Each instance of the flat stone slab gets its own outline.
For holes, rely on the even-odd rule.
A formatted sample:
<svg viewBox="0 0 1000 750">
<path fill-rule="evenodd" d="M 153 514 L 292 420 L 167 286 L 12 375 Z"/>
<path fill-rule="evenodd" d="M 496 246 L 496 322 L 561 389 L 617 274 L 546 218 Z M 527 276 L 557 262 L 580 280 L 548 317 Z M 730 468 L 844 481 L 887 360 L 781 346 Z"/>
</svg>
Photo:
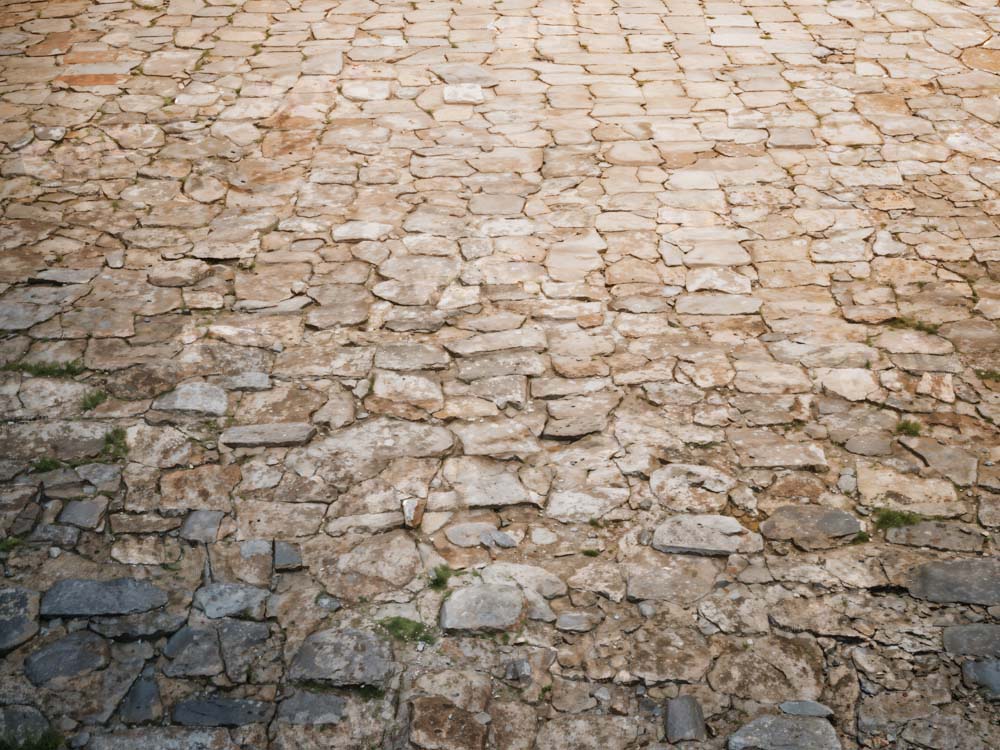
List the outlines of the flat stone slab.
<svg viewBox="0 0 1000 750">
<path fill-rule="evenodd" d="M 62 616 L 85 617 L 103 615 L 122 615 L 143 612 L 164 606 L 167 602 L 166 592 L 149 582 L 125 578 L 106 581 L 79 579 L 67 579 L 57 582 L 43 596 L 40 608 L 41 616 L 50 617 Z"/>
<path fill-rule="evenodd" d="M 394 668 L 392 651 L 388 642 L 374 633 L 349 627 L 319 631 L 309 636 L 302 644 L 292 661 L 289 672 L 290 679 L 298 681 L 315 681 L 337 686 L 381 686 L 387 681 Z"/>
<path fill-rule="evenodd" d="M 519 588 L 510 585 L 485 583 L 471 586 L 454 592 L 442 605 L 440 613 L 440 626 L 446 630 L 495 632 L 512 629 L 520 620 L 525 598 Z"/>
<path fill-rule="evenodd" d="M 231 427 L 225 430 L 220 437 L 220 442 L 230 447 L 283 447 L 300 445 L 309 441 L 315 433 L 315 427 L 308 423 L 273 423 L 271 424 L 247 425 Z"/>
<path fill-rule="evenodd" d="M 179 724 L 187 726 L 220 727 L 236 727 L 270 721 L 274 708 L 272 703 L 262 701 L 211 697 L 185 700 L 175 705 L 172 714 L 173 720 Z"/>
<path fill-rule="evenodd" d="M 110 650 L 107 642 L 100 636 L 89 631 L 76 631 L 32 653 L 25 662 L 25 674 L 34 685 L 46 685 L 59 678 L 72 678 L 107 666 L 110 656 Z"/>
<path fill-rule="evenodd" d="M 674 516 L 658 526 L 654 532 L 652 546 L 659 551 L 667 553 L 686 553 L 708 555 L 727 555 L 739 552 L 745 554 L 760 552 L 763 548 L 763 541 L 760 535 L 747 529 L 735 519 L 727 516 L 707 515 L 686 515 Z"/>
<path fill-rule="evenodd" d="M 917 567 L 910 572 L 908 589 L 911 596 L 935 602 L 977 604 L 988 606 L 1000 605 L 1000 560 L 991 558 L 975 558 L 946 562 L 931 562 Z"/>
<path fill-rule="evenodd" d="M 842 746 L 832 725 L 826 718 L 777 715 L 758 717 L 729 737 L 727 750 L 841 750 Z"/>
<path fill-rule="evenodd" d="M 761 533 L 768 539 L 794 542 L 798 546 L 807 550 L 824 549 L 834 547 L 851 540 L 862 528 L 860 521 L 852 515 L 839 509 L 808 505 L 782 506 L 774 511 L 769 518 L 760 524 Z"/>
<path fill-rule="evenodd" d="M 943 633 L 943 640 L 946 651 L 953 654 L 981 657 L 1000 657 L 1000 624 L 984 623 L 971 624 L 946 627 Z"/>
</svg>

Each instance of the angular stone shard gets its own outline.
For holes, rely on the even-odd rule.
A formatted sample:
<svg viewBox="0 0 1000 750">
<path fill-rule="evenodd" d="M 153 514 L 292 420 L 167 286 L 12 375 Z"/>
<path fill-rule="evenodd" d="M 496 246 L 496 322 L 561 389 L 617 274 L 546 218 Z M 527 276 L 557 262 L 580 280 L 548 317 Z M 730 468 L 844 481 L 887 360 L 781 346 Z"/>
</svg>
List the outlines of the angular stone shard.
<svg viewBox="0 0 1000 750">
<path fill-rule="evenodd" d="M 668 741 L 672 743 L 686 740 L 703 741 L 707 740 L 707 731 L 701 706 L 695 697 L 688 695 L 683 695 L 668 701 L 666 716 L 666 731 Z"/>
</svg>

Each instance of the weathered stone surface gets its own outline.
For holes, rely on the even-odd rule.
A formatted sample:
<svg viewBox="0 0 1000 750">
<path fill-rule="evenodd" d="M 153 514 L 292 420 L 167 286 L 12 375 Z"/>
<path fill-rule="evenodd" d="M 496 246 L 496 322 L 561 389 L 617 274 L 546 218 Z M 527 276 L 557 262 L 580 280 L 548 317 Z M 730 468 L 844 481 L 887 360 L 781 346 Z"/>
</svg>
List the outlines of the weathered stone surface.
<svg viewBox="0 0 1000 750">
<path fill-rule="evenodd" d="M 54 682 L 72 678 L 107 666 L 110 654 L 107 642 L 97 634 L 84 631 L 78 631 L 45 646 L 31 654 L 25 662 L 25 674 L 34 685 L 49 685 Z"/>
<path fill-rule="evenodd" d="M 815 748 L 815 750 L 839 750 L 842 746 L 833 727 L 826 719 L 814 717 L 770 716 L 763 716 L 754 720 L 729 737 L 728 744 L 729 750 L 785 750 L 785 748 Z"/>
<path fill-rule="evenodd" d="M 1000 560 L 984 558 L 942 562 L 932 562 L 921 565 L 911 570 L 908 577 L 908 589 L 911 596 L 935 602 L 958 602 L 991 606 L 1000 604 Z"/>
<path fill-rule="evenodd" d="M 228 428 L 219 438 L 222 443 L 231 447 L 275 447 L 299 445 L 308 442 L 315 433 L 315 429 L 311 424 L 303 423 L 273 423 L 271 424 L 247 425 Z"/>
<path fill-rule="evenodd" d="M 802 505 L 803 506 L 784 506 L 774 511 L 769 518 L 759 526 L 764 538 L 778 540 L 790 540 L 803 549 L 810 550 L 830 548 L 852 540 L 862 529 L 860 521 L 849 513 L 832 508 Z"/>
<path fill-rule="evenodd" d="M 418 747 L 430 750 L 481 750 L 485 747 L 487 728 L 474 714 L 460 708 L 444 698 L 434 697 L 424 697 L 413 700 L 409 738 L 412 743 Z"/>
<path fill-rule="evenodd" d="M 440 627 L 445 630 L 494 632 L 511 629 L 520 622 L 524 603 L 524 596 L 517 587 L 511 585 L 486 583 L 473 585 L 456 591 L 443 603 L 440 613 Z"/>
<path fill-rule="evenodd" d="M 996 615 L 993 562 L 1000 519 L 1000 380 L 1000 203 L 997 17 L 991 0 L 557 3 L 543 2 L 433 4 L 58 0 L 7 5 L 0 42 L 0 565 L 0 716 L 62 731 L 73 748 L 186 750 L 473 747 L 477 750 L 660 750 L 667 745 L 723 746 L 741 724 L 780 710 L 784 727 L 828 719 L 844 746 L 968 750 L 1000 746 L 993 709 L 1000 685 L 989 634 Z M 392 671 L 374 685 L 332 684 L 288 674 L 311 634 L 348 628 L 387 640 Z M 82 648 L 80 672 L 34 686 L 24 665 L 78 632 L 106 640 L 107 664 L 93 668 Z M 670 700 L 697 699 L 710 737 L 671 741 Z M 438 619 L 469 596 L 467 616 L 485 630 L 440 628 Z M 143 583 L 93 585 L 67 597 L 67 577 L 83 581 L 127 577 Z"/>
<path fill-rule="evenodd" d="M 759 535 L 747 529 L 734 519 L 726 516 L 702 515 L 682 515 L 673 517 L 656 527 L 653 537 L 652 546 L 659 551 L 667 553 L 686 553 L 710 555 L 729 555 L 737 552 L 747 554 L 762 551 L 763 542 Z"/>
<path fill-rule="evenodd" d="M 35 592 L 17 587 L 0 589 L 0 654 L 5 654 L 32 638 L 38 631 L 39 595 Z"/>
<path fill-rule="evenodd" d="M 383 686 L 393 671 L 392 651 L 388 642 L 371 632 L 348 627 L 320 631 L 311 635 L 303 642 L 291 663 L 289 674 L 290 678 L 297 681 L 312 681 L 337 686 L 365 685 Z"/>
<path fill-rule="evenodd" d="M 206 697 L 185 700 L 175 704 L 172 713 L 172 720 L 184 726 L 227 727 L 237 727 L 268 721 L 273 713 L 273 706 L 269 703 L 260 701 L 226 698 Z"/>
<path fill-rule="evenodd" d="M 707 731 L 702 709 L 697 699 L 689 695 L 683 695 L 668 701 L 666 716 L 666 732 L 668 741 L 674 743 L 686 740 L 703 741 L 707 740 Z"/>
<path fill-rule="evenodd" d="M 945 648 L 949 653 L 980 657 L 1000 657 L 1000 625 L 983 623 L 951 626 L 944 629 L 943 638 Z"/>
<path fill-rule="evenodd" d="M 57 582 L 42 597 L 40 612 L 44 617 L 71 616 L 120 615 L 143 612 L 163 606 L 167 601 L 167 593 L 149 582 L 123 578 L 106 581 L 68 579 Z"/>
</svg>

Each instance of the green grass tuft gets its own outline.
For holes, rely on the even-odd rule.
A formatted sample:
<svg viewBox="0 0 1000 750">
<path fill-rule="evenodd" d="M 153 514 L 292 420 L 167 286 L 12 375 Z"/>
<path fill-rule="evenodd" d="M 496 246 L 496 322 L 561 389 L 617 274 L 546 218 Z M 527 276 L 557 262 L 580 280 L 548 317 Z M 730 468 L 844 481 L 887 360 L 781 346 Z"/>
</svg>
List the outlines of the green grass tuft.
<svg viewBox="0 0 1000 750">
<path fill-rule="evenodd" d="M 874 511 L 873 516 L 875 528 L 881 530 L 910 526 L 920 522 L 924 519 L 918 514 L 905 511 L 901 511 L 884 508 L 879 508 Z"/>
<path fill-rule="evenodd" d="M 899 421 L 896 426 L 896 434 L 914 437 L 919 436 L 922 428 L 922 425 L 918 421 L 905 419 Z"/>
<path fill-rule="evenodd" d="M 851 544 L 861 544 L 869 542 L 871 539 L 869 532 L 861 531 L 856 534 L 856 536 L 851 540 Z"/>
<path fill-rule="evenodd" d="M 33 463 L 30 470 L 34 473 L 43 473 L 55 470 L 61 467 L 61 462 L 52 457 L 42 457 Z"/>
<path fill-rule="evenodd" d="M 56 363 L 29 363 L 23 362 L 7 363 L 1 368 L 5 371 L 25 373 L 37 377 L 74 377 L 84 372 L 85 368 L 80 360 L 75 360 L 70 362 Z"/>
<path fill-rule="evenodd" d="M 435 637 L 429 628 L 422 623 L 400 616 L 394 616 L 379 621 L 379 625 L 394 638 L 406 642 L 420 642 L 431 644 L 435 642 Z"/>
<path fill-rule="evenodd" d="M 438 590 L 442 590 L 446 589 L 450 578 L 455 575 L 455 571 L 446 565 L 439 565 L 433 570 L 429 580 L 430 589 Z"/>
<path fill-rule="evenodd" d="M 22 544 L 22 540 L 16 536 L 11 536 L 0 540 L 0 553 L 9 553 Z M 2 746 L 0 746 L 0 750 L 2 750 Z"/>
<path fill-rule="evenodd" d="M 978 369 L 974 371 L 980 379 L 984 381 L 1000 381 L 1000 370 L 990 369 Z"/>
<path fill-rule="evenodd" d="M 127 457 L 128 448 L 125 428 L 116 427 L 105 434 L 104 445 L 102 450 L 102 454 L 107 457 L 113 459 L 123 459 Z"/>
<path fill-rule="evenodd" d="M 385 690 L 379 686 L 371 685 L 364 685 L 354 688 L 354 692 L 365 701 L 382 700 L 385 696 Z"/>
<path fill-rule="evenodd" d="M 583 555 L 590 557 L 596 557 L 600 555 L 600 551 L 595 549 L 585 549 L 581 551 Z"/>
<path fill-rule="evenodd" d="M 908 328 L 931 334 L 937 334 L 940 326 L 937 324 L 928 323 L 909 317 L 896 317 L 885 322 L 892 328 Z"/>
<path fill-rule="evenodd" d="M 108 399 L 108 395 L 102 391 L 95 391 L 88 394 L 82 399 L 81 408 L 84 411 L 90 411 L 103 403 Z"/>
<path fill-rule="evenodd" d="M 0 750 L 58 750 L 63 747 L 63 739 L 61 735 L 53 729 L 49 729 L 39 735 L 23 740 L 16 740 L 10 737 L 0 738 Z"/>
</svg>

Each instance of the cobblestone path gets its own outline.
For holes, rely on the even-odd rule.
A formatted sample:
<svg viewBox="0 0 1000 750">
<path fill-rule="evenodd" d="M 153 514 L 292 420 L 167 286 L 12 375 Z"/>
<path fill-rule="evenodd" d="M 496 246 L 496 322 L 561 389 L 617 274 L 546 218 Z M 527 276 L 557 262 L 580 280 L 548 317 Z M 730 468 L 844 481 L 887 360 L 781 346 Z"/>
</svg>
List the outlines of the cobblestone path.
<svg viewBox="0 0 1000 750">
<path fill-rule="evenodd" d="M 6 0 L 0 17 L 0 741 L 62 736 L 68 747 L 92 750 L 668 750 L 983 750 L 1000 746 L 1000 439 L 1000 11 L 995 0 L 542 0 L 374 2 L 370 0 Z"/>
</svg>

